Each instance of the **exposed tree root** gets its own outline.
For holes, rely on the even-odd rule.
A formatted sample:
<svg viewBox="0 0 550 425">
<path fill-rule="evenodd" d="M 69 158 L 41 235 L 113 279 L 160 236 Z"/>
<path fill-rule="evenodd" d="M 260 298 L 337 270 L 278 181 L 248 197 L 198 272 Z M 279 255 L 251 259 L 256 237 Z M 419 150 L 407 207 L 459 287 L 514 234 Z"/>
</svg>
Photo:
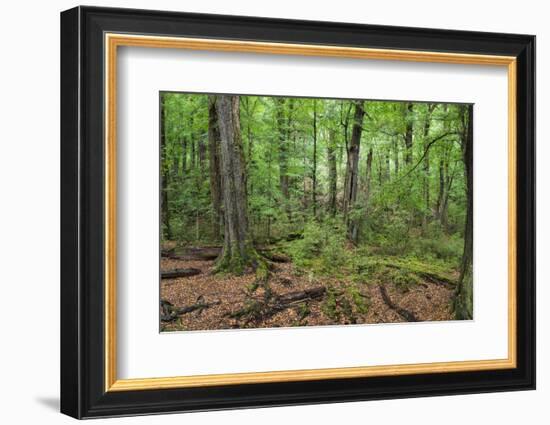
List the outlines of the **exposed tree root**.
<svg viewBox="0 0 550 425">
<path fill-rule="evenodd" d="M 169 322 L 175 320 L 178 316 L 198 310 L 199 312 L 205 309 L 215 305 L 219 305 L 222 301 L 217 300 L 210 302 L 204 302 L 203 297 L 201 296 L 197 299 L 197 303 L 190 305 L 182 307 L 176 307 L 171 303 L 169 301 L 163 300 L 160 301 L 161 313 L 161 321 L 165 322 Z"/>
<path fill-rule="evenodd" d="M 379 290 L 381 294 L 383 300 L 388 306 L 390 308 L 397 312 L 402 318 L 409 322 L 417 322 L 418 320 L 415 315 L 411 312 L 405 309 L 400 307 L 394 303 L 393 303 L 388 294 L 384 285 L 379 285 Z"/>
<path fill-rule="evenodd" d="M 189 277 L 197 275 L 201 273 L 201 270 L 194 268 L 186 268 L 184 269 L 176 269 L 172 270 L 164 271 L 161 272 L 161 279 L 169 279 L 183 277 Z"/>
</svg>

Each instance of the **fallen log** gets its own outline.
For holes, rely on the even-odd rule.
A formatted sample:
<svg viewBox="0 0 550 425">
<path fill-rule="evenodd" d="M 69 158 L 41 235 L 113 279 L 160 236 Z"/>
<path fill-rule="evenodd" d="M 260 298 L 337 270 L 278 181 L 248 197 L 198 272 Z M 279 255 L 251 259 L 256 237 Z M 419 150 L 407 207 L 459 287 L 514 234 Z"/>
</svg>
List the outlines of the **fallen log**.
<svg viewBox="0 0 550 425">
<path fill-rule="evenodd" d="M 393 263 L 384 263 L 385 266 L 390 268 L 397 269 L 402 269 L 410 273 L 415 274 L 424 279 L 432 283 L 444 286 L 448 288 L 453 288 L 456 286 L 456 282 L 451 278 L 443 275 L 439 273 L 432 272 L 427 270 L 421 270 L 417 268 L 399 264 Z"/>
<path fill-rule="evenodd" d="M 288 263 L 292 261 L 290 257 L 284 254 L 270 251 L 271 250 L 265 250 L 259 249 L 259 252 L 270 261 L 278 263 Z"/>
<path fill-rule="evenodd" d="M 201 273 L 201 270 L 194 268 L 186 268 L 182 269 L 177 269 L 165 271 L 161 271 L 161 279 L 169 279 L 183 277 L 189 277 L 197 275 Z"/>
<path fill-rule="evenodd" d="M 161 256 L 163 257 L 170 258 L 174 256 L 175 254 L 175 249 L 173 248 L 169 248 L 171 249 L 161 249 Z"/>
<path fill-rule="evenodd" d="M 204 302 L 201 295 L 198 302 L 194 304 L 182 307 L 175 307 L 173 304 L 166 300 L 160 300 L 161 314 L 161 321 L 165 322 L 169 322 L 175 320 L 178 316 L 199 310 L 199 312 L 207 308 L 220 304 L 222 302 L 220 300 L 216 300 L 211 302 Z"/>
<path fill-rule="evenodd" d="M 290 292 L 280 295 L 276 295 L 269 292 L 269 295 L 265 296 L 261 299 L 253 298 L 246 300 L 244 307 L 236 311 L 227 314 L 228 317 L 239 319 L 246 319 L 247 322 L 252 321 L 260 321 L 268 318 L 279 312 L 291 307 L 296 304 L 316 299 L 323 297 L 326 292 L 325 286 L 320 286 L 300 291 Z"/>
<path fill-rule="evenodd" d="M 190 261 L 208 261 L 215 260 L 221 254 L 221 247 L 213 246 L 208 247 L 188 247 L 184 249 L 182 255 L 176 255 L 174 250 L 161 250 L 161 256 L 163 257 L 175 260 Z M 258 251 L 269 260 L 279 263 L 286 263 L 291 262 L 291 258 L 284 254 L 275 251 L 271 248 L 257 247 Z"/>
<path fill-rule="evenodd" d="M 276 302 L 281 304 L 285 304 L 306 299 L 315 299 L 324 296 L 326 291 L 326 287 L 322 286 L 312 288 L 301 291 L 290 292 L 276 296 Z"/>
<path fill-rule="evenodd" d="M 383 300 L 388 306 L 390 308 L 395 311 L 404 319 L 409 322 L 417 322 L 418 320 L 415 315 L 411 312 L 405 309 L 400 307 L 394 303 L 389 296 L 384 285 L 379 285 L 379 290 L 381 294 Z"/>
</svg>

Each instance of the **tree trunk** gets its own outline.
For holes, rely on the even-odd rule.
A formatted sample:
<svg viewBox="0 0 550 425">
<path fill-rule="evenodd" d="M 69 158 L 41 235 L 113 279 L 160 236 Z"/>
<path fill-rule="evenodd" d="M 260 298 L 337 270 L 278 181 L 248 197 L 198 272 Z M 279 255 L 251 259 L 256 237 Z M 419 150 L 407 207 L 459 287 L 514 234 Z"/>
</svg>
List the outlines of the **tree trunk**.
<svg viewBox="0 0 550 425">
<path fill-rule="evenodd" d="M 287 123 L 285 121 L 285 99 L 280 97 L 274 99 L 276 106 L 276 116 L 277 128 L 279 139 L 279 144 L 278 148 L 279 152 L 279 173 L 280 189 L 283 197 L 283 201 L 286 206 L 287 213 L 289 213 L 288 209 L 289 193 L 288 159 Z"/>
<path fill-rule="evenodd" d="M 212 221 L 212 229 L 214 239 L 219 240 L 221 236 L 221 229 L 223 225 L 223 220 L 221 207 L 222 201 L 220 166 L 220 137 L 217 119 L 216 106 L 216 96 L 209 96 L 209 111 L 208 134 L 209 156 L 209 164 L 210 190 L 213 214 Z"/>
<path fill-rule="evenodd" d="M 317 217 L 317 201 L 316 197 L 317 191 L 317 104 L 316 100 L 313 100 L 313 156 L 312 179 L 312 195 L 313 213 L 313 217 Z"/>
<path fill-rule="evenodd" d="M 446 187 L 445 183 L 446 179 L 445 174 L 445 162 L 443 156 L 439 161 L 439 168 L 438 166 L 439 174 L 439 186 L 438 197 L 437 201 L 436 206 L 437 217 L 442 227 L 442 228 L 446 229 L 447 225 L 447 212 L 445 200 L 446 196 Z"/>
<path fill-rule="evenodd" d="M 372 167 L 373 152 L 372 147 L 369 151 L 367 158 L 366 169 L 366 173 L 365 194 L 365 204 L 367 204 L 370 196 L 371 189 Z"/>
<path fill-rule="evenodd" d="M 181 166 L 181 175 L 184 179 L 185 178 L 187 171 L 187 139 L 183 138 L 181 142 L 182 155 Z"/>
<path fill-rule="evenodd" d="M 190 140 L 191 145 L 191 149 L 190 166 L 190 170 L 194 171 L 196 166 L 196 146 L 195 141 L 193 137 L 191 137 L 191 142 Z"/>
<path fill-rule="evenodd" d="M 429 146 L 428 146 L 432 112 L 435 108 L 436 105 L 428 104 L 427 111 L 427 115 L 424 123 L 423 136 L 425 154 L 423 168 L 423 191 L 425 204 L 424 209 L 422 226 L 424 234 L 427 230 L 427 228 L 431 209 L 430 202 L 430 163 Z"/>
<path fill-rule="evenodd" d="M 160 175 L 161 181 L 161 213 L 163 229 L 164 240 L 171 240 L 173 235 L 170 223 L 170 216 L 168 194 L 168 189 L 169 167 L 167 161 L 166 132 L 165 123 L 167 116 L 165 101 L 165 96 L 164 93 L 161 97 L 161 111 L 160 134 L 160 151 L 161 159 L 160 163 L 161 171 Z"/>
<path fill-rule="evenodd" d="M 239 111 L 239 96 L 231 96 L 223 95 L 218 97 L 216 106 L 220 136 L 221 181 L 224 222 L 224 244 L 216 265 L 216 271 L 226 271 L 237 274 L 242 273 L 248 265 L 254 267 L 258 265 L 259 257 L 252 243 L 252 239 L 248 226 L 246 171 L 241 137 Z"/>
<path fill-rule="evenodd" d="M 463 127 L 462 142 L 463 158 L 465 170 L 466 184 L 467 210 L 464 235 L 464 246 L 459 280 L 456 288 L 454 306 L 455 314 L 457 319 L 461 319 L 468 320 L 473 318 L 473 281 L 472 277 L 473 243 L 473 105 L 463 106 Z"/>
<path fill-rule="evenodd" d="M 330 214 L 334 217 L 336 213 L 337 201 L 337 166 L 336 159 L 335 134 L 334 130 L 329 130 L 329 139 L 327 147 L 327 155 L 329 178 L 329 195 L 328 210 Z"/>
<path fill-rule="evenodd" d="M 355 104 L 354 118 L 351 137 L 347 152 L 347 159 L 346 176 L 344 192 L 344 217 L 347 227 L 348 237 L 352 242 L 357 243 L 358 239 L 358 225 L 357 220 L 350 218 L 350 213 L 357 199 L 358 181 L 358 171 L 360 148 L 360 144 L 362 132 L 363 120 L 365 114 L 363 101 L 356 101 Z"/>
<path fill-rule="evenodd" d="M 396 179 L 399 173 L 399 145 L 397 136 L 393 137 L 394 156 L 395 172 Z"/>
<path fill-rule="evenodd" d="M 405 144 L 405 160 L 406 164 L 410 166 L 412 163 L 413 141 L 413 103 L 407 103 L 406 108 L 405 116 L 406 116 Z"/>
</svg>

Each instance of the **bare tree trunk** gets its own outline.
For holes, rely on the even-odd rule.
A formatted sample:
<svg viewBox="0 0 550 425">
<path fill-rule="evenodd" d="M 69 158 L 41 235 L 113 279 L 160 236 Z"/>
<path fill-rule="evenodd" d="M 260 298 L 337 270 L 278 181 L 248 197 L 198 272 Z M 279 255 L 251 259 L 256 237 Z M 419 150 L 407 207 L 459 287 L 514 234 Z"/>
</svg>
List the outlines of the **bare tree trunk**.
<svg viewBox="0 0 550 425">
<path fill-rule="evenodd" d="M 222 202 L 220 165 L 220 136 L 217 117 L 216 106 L 216 96 L 209 96 L 209 102 L 208 107 L 209 115 L 208 130 L 209 164 L 210 190 L 213 214 L 212 221 L 212 227 L 214 239 L 221 239 L 221 229 L 223 225 L 223 219 L 221 206 Z"/>
<path fill-rule="evenodd" d="M 405 142 L 405 162 L 409 167 L 412 163 L 413 141 L 413 103 L 407 103 L 406 108 L 405 117 L 406 115 L 406 121 Z"/>
<path fill-rule="evenodd" d="M 336 213 L 337 201 L 337 166 L 336 159 L 335 136 L 335 132 L 331 129 L 329 132 L 329 139 L 327 147 L 327 156 L 329 176 L 329 195 L 328 210 L 330 214 L 334 217 Z"/>
<path fill-rule="evenodd" d="M 349 215 L 357 199 L 358 181 L 358 171 L 360 148 L 360 144 L 363 126 L 363 119 L 365 114 L 363 101 L 356 101 L 355 104 L 354 118 L 350 143 L 347 150 L 347 160 L 346 175 L 344 195 L 344 217 L 346 224 L 348 233 L 348 237 L 352 242 L 357 243 L 358 239 L 358 225 L 357 220 L 351 219 Z"/>
<path fill-rule="evenodd" d="M 454 306 L 455 314 L 457 319 L 473 319 L 473 287 L 472 272 L 473 250 L 473 105 L 468 106 L 463 106 L 462 117 L 463 125 L 462 146 L 466 180 L 467 210 L 464 235 L 464 247 L 461 265 L 460 275 L 456 289 Z"/>
<path fill-rule="evenodd" d="M 231 96 L 223 95 L 218 97 L 216 106 L 220 136 L 221 180 L 224 222 L 224 244 L 216 265 L 216 271 L 228 271 L 234 273 L 242 273 L 247 266 L 256 267 L 260 258 L 253 246 L 248 224 L 246 172 L 240 128 L 239 107 L 239 96 Z"/>
<path fill-rule="evenodd" d="M 161 157 L 160 165 L 161 171 L 160 175 L 161 181 L 161 214 L 164 232 L 163 233 L 165 240 L 171 240 L 173 235 L 170 223 L 170 216 L 168 194 L 168 189 L 169 167 L 167 163 L 166 130 L 166 126 L 165 124 L 167 116 L 165 101 L 165 95 L 161 94 L 161 111 L 160 134 L 160 159 Z"/>
</svg>

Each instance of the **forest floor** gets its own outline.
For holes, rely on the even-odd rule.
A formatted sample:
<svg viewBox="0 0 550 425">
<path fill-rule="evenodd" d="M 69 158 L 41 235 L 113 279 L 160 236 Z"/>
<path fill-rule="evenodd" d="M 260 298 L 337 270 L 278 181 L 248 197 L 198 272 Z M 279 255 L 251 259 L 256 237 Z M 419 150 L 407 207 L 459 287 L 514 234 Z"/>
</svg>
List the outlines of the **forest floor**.
<svg viewBox="0 0 550 425">
<path fill-rule="evenodd" d="M 214 259 L 161 258 L 161 268 L 163 272 L 179 269 L 194 269 L 194 276 L 161 279 L 161 300 L 168 302 L 171 309 L 190 307 L 185 313 L 178 312 L 170 319 L 161 321 L 161 331 L 177 331 L 308 326 L 453 320 L 452 302 L 456 272 L 445 274 L 423 271 L 422 265 L 415 263 L 409 265 L 387 257 L 377 259 L 378 272 L 367 276 L 339 274 L 334 276 L 318 275 L 296 266 L 291 262 L 273 262 L 267 283 L 258 286 L 256 275 L 252 270 L 240 276 L 213 273 Z M 311 291 L 317 291 L 316 295 L 308 296 Z"/>
</svg>

